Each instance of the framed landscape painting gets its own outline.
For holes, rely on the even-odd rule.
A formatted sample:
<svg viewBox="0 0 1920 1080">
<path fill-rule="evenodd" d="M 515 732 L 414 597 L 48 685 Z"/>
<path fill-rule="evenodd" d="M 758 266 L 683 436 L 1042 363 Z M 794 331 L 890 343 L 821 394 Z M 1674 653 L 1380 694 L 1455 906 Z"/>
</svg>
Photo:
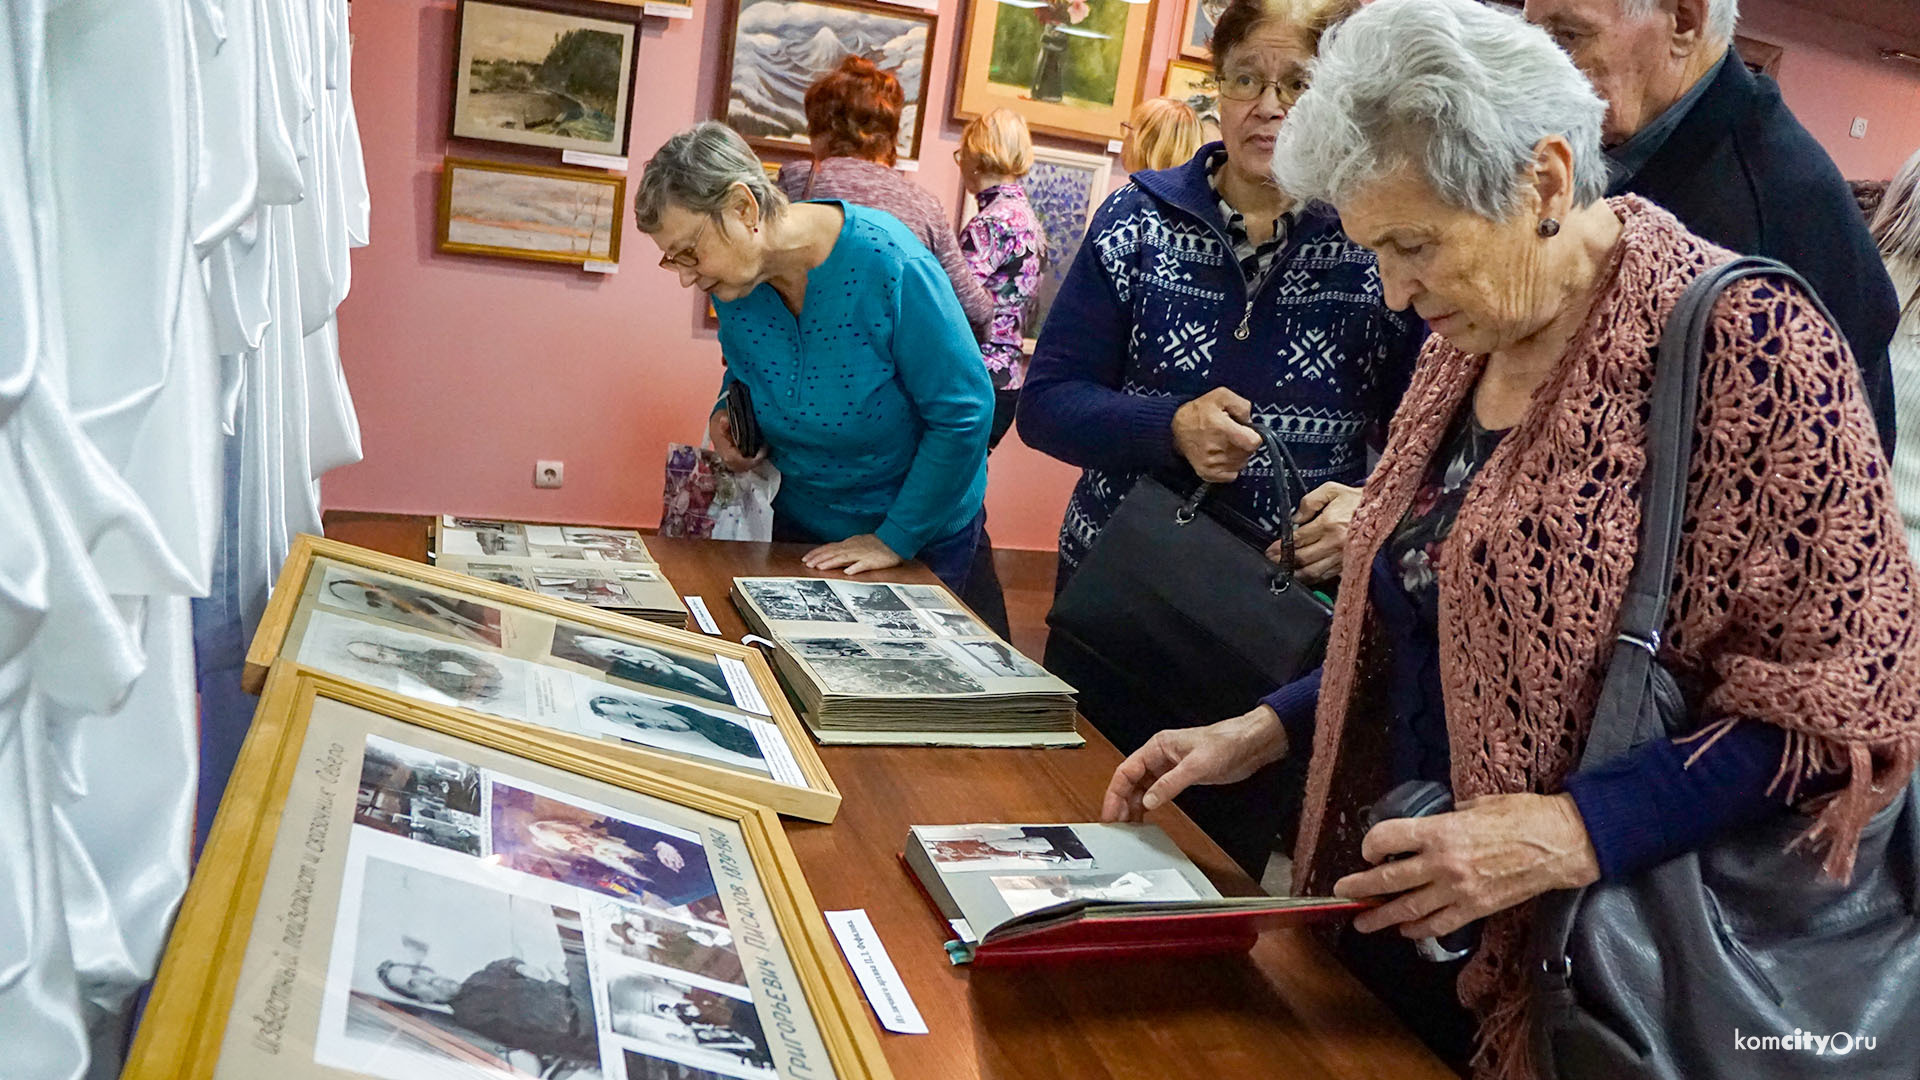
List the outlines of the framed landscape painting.
<svg viewBox="0 0 1920 1080">
<path fill-rule="evenodd" d="M 955 98 L 955 119 L 969 119 L 1005 105 L 1022 115 L 1034 131 L 1103 142 L 1123 136 L 1123 124 L 1141 96 L 1152 29 L 1154 3 L 1123 0 L 974 0 L 969 10 L 959 90 Z"/>
<path fill-rule="evenodd" d="M 1217 131 L 1220 120 L 1218 82 L 1210 65 L 1179 60 L 1169 61 L 1163 85 L 1163 96 L 1185 102 L 1194 110 L 1204 124 L 1212 124 Z"/>
<path fill-rule="evenodd" d="M 897 76 L 905 99 L 896 154 L 901 158 L 917 160 L 926 111 L 928 61 L 938 19 L 934 14 L 903 7 L 846 0 L 731 0 L 728 10 L 731 18 L 721 76 L 718 111 L 722 119 L 760 149 L 806 150 L 810 145 L 804 107 L 804 93 L 817 79 L 835 69 L 847 56 L 861 56 Z"/>
<path fill-rule="evenodd" d="M 589 262 L 618 263 L 626 176 L 587 170 L 516 165 L 448 157 L 444 162 L 437 248 L 445 252 L 489 255 L 578 264 Z"/>
<path fill-rule="evenodd" d="M 451 136 L 624 157 L 628 150 L 630 104 L 636 72 L 640 29 L 635 22 L 612 17 L 604 7 L 548 0 L 462 0 L 459 12 Z"/>
</svg>

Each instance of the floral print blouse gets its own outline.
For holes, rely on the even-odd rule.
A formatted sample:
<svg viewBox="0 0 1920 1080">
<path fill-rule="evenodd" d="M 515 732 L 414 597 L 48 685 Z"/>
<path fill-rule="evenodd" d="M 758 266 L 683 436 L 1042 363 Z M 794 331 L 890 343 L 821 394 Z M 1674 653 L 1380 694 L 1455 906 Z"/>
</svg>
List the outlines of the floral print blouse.
<svg viewBox="0 0 1920 1080">
<path fill-rule="evenodd" d="M 975 196 L 980 210 L 964 227 L 959 238 L 962 255 L 994 300 L 990 331 L 980 348 L 996 390 L 1018 389 L 1024 382 L 1026 362 L 1022 349 L 1024 327 L 1044 264 L 1045 242 L 1042 227 L 1030 206 L 1024 189 L 1016 183 L 986 188 Z"/>
</svg>

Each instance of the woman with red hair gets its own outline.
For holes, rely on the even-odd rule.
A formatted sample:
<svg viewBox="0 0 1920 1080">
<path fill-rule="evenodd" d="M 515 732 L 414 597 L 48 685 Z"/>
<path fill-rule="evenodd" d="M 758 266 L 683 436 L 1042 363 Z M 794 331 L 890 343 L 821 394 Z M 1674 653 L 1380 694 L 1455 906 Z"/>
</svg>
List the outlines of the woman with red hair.
<svg viewBox="0 0 1920 1080">
<path fill-rule="evenodd" d="M 904 95 L 896 77 L 863 57 L 851 56 L 810 86 L 804 99 L 814 159 L 789 163 L 780 170 L 776 185 L 793 201 L 836 199 L 884 211 L 900 220 L 938 258 L 977 337 L 984 337 L 992 321 L 993 299 L 964 260 L 949 215 L 938 199 L 894 169 Z"/>
</svg>

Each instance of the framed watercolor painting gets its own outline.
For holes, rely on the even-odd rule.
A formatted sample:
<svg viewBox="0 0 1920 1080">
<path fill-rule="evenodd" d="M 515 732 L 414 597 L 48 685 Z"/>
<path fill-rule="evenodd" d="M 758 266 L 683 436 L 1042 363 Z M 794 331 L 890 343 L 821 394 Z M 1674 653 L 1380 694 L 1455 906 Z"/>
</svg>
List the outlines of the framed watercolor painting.
<svg viewBox="0 0 1920 1080">
<path fill-rule="evenodd" d="M 1226 6 L 1226 0 L 1185 0 L 1186 6 L 1182 26 L 1179 53 L 1182 57 L 1203 61 L 1211 59 L 1210 43 L 1216 23 Z"/>
<path fill-rule="evenodd" d="M 1093 214 L 1107 194 L 1112 161 L 1109 155 L 1066 150 L 1035 144 L 1033 168 L 1021 182 L 1046 237 L 1047 256 L 1026 325 L 1029 352 L 1078 252 Z M 972 195 L 963 194 L 963 218 L 968 219 L 978 210 Z"/>
<path fill-rule="evenodd" d="M 719 116 L 758 148 L 806 151 L 810 146 L 803 99 L 807 88 L 850 56 L 863 56 L 898 77 L 905 99 L 896 154 L 905 160 L 918 158 L 927 106 L 928 88 L 926 76 L 938 18 L 931 12 L 903 6 L 846 0 L 728 0 L 730 20 L 720 78 Z"/>
<path fill-rule="evenodd" d="M 841 798 L 765 658 L 751 647 L 643 621 L 323 539 L 301 535 L 285 564 L 247 658 L 245 685 L 255 693 L 274 663 L 292 662 L 434 706 L 534 729 L 549 739 L 733 794 L 797 817 L 830 822 Z"/>
<path fill-rule="evenodd" d="M 603 6 L 555 0 L 462 0 L 460 5 L 450 134 L 455 137 L 619 156 L 628 154 L 630 105 L 635 81 L 640 33 L 636 20 L 622 19 Z"/>
<path fill-rule="evenodd" d="M 535 167 L 448 157 L 443 165 L 436 248 L 447 253 L 475 254 L 564 263 L 618 263 L 626 176 L 581 169 Z"/>
<path fill-rule="evenodd" d="M 1005 105 L 1020 113 L 1034 131 L 1104 143 L 1123 136 L 1123 123 L 1141 96 L 1153 24 L 1154 3 L 1123 0 L 974 0 L 969 9 L 959 86 L 955 98 L 955 119 L 969 119 Z"/>
<path fill-rule="evenodd" d="M 172 934 L 124 1080 L 338 1080 L 357 1076 L 394 1080 L 666 1080 L 890 1080 L 875 1032 L 774 814 L 752 803 L 544 738 L 539 732 L 432 707 L 284 663 L 275 666 Z"/>
<path fill-rule="evenodd" d="M 1184 102 L 1194 109 L 1203 124 L 1211 124 L 1217 133 L 1220 120 L 1218 81 L 1210 64 L 1173 60 L 1168 64 L 1163 85 L 1163 96 Z"/>
</svg>

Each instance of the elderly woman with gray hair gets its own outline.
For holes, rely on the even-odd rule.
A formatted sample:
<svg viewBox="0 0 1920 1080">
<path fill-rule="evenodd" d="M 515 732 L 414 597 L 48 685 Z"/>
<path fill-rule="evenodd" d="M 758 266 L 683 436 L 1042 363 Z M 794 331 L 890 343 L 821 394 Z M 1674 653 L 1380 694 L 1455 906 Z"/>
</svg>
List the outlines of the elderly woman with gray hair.
<svg viewBox="0 0 1920 1080">
<path fill-rule="evenodd" d="M 1448 1058 L 1489 1079 L 1531 1076 L 1525 946 L 1535 896 L 1605 880 L 1615 882 L 1816 801 L 1807 838 L 1824 851 L 1827 874 L 1846 880 L 1865 820 L 1906 785 L 1920 742 L 1920 647 L 1914 614 L 1914 575 L 1856 367 L 1843 340 L 1806 294 L 1779 278 L 1746 278 L 1722 295 L 1706 344 L 1681 543 L 1657 657 L 1679 678 L 1699 731 L 1647 743 L 1602 768 L 1577 770 L 1636 556 L 1654 350 L 1680 292 L 1732 253 L 1697 239 L 1661 208 L 1632 196 L 1603 199 L 1602 101 L 1543 31 L 1469 0 L 1377 0 L 1332 35 L 1274 150 L 1282 189 L 1334 205 L 1349 236 L 1376 253 L 1388 304 L 1414 310 L 1434 329 L 1349 530 L 1343 578 L 1371 586 L 1341 591 L 1313 717 L 1261 710 L 1204 728 L 1163 732 L 1116 770 L 1103 813 L 1133 819 L 1193 783 L 1225 783 L 1287 753 L 1310 754 L 1307 800 L 1294 867 L 1296 890 L 1384 900 L 1357 918 L 1341 945 L 1354 967 Z M 1409 779 L 1448 785 L 1455 811 L 1361 827 L 1358 808 Z M 1405 940 L 1443 935 L 1483 919 L 1480 947 L 1460 964 L 1420 965 Z"/>
<path fill-rule="evenodd" d="M 978 347 L 940 264 L 897 219 L 883 212 L 836 201 L 790 203 L 770 182 L 755 155 L 731 128 L 709 121 L 671 137 L 647 163 L 634 200 L 637 225 L 662 249 L 661 266 L 713 298 L 726 368 L 720 402 L 733 382 L 746 384 L 766 447 L 750 461 L 739 453 L 725 410 L 717 404 L 708 426 L 715 447 L 730 466 L 743 470 L 768 455 L 783 475 L 775 506 L 775 539 L 816 543 L 804 559 L 809 568 L 859 574 L 917 557 L 964 599 L 982 524 L 993 394 Z"/>
</svg>

